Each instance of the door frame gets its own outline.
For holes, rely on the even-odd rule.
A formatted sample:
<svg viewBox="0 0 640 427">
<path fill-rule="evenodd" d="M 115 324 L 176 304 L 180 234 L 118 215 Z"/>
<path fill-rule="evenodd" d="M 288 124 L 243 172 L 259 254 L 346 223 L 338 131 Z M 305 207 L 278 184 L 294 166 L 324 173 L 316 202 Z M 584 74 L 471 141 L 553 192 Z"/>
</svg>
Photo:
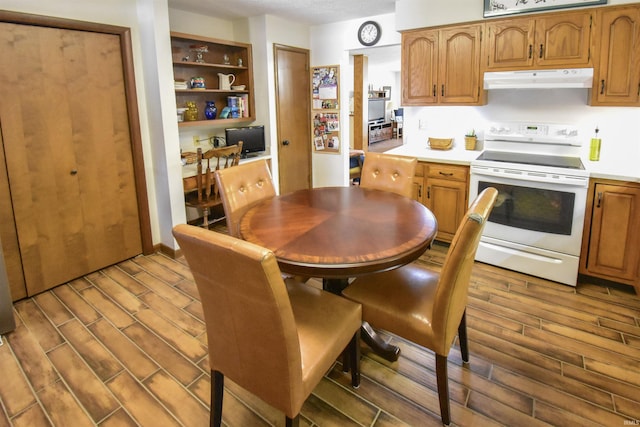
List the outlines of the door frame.
<svg viewBox="0 0 640 427">
<path fill-rule="evenodd" d="M 82 31 L 107 34 L 118 36 L 120 41 L 122 63 L 131 145 L 132 159 L 134 167 L 134 174 L 142 247 L 143 253 L 147 255 L 154 252 L 151 229 L 149 206 L 145 173 L 141 132 L 133 63 L 133 53 L 131 41 L 131 32 L 130 28 L 118 26 L 36 15 L 5 11 L 0 11 L 0 22 Z"/>
</svg>

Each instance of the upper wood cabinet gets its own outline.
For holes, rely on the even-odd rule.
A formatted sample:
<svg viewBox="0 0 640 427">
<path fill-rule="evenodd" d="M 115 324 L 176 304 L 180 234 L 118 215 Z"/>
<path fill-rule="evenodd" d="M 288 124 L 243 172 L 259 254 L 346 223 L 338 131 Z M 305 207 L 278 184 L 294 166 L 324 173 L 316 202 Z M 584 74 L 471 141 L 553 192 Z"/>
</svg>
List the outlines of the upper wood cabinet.
<svg viewBox="0 0 640 427">
<path fill-rule="evenodd" d="M 490 21 L 486 23 L 487 34 L 485 48 L 486 56 L 485 70 L 507 70 L 568 67 L 578 68 L 592 66 L 590 51 L 591 45 L 592 11 L 587 11 L 567 13 L 555 13 L 534 18 L 518 18 Z"/>
<path fill-rule="evenodd" d="M 640 106 L 640 6 L 636 5 L 631 7 L 613 8 L 599 8 L 597 12 L 598 34 L 598 65 L 595 69 L 594 82 L 591 98 L 591 105 Z"/>
<path fill-rule="evenodd" d="M 402 105 L 429 105 L 438 104 L 461 105 L 480 105 L 486 101 L 481 85 L 480 67 L 481 47 L 483 24 L 455 26 L 438 29 L 425 29 L 409 31 L 402 34 Z"/>
</svg>

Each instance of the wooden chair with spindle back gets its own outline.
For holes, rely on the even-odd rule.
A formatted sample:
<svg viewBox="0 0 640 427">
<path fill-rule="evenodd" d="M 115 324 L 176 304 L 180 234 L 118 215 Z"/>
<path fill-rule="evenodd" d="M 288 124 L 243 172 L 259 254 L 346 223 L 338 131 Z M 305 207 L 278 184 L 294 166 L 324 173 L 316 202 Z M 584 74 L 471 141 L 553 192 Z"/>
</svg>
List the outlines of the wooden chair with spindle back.
<svg viewBox="0 0 640 427">
<path fill-rule="evenodd" d="M 242 141 L 235 145 L 210 149 L 204 153 L 200 147 L 197 151 L 197 167 L 195 176 L 189 177 L 183 179 L 183 187 L 185 195 L 185 202 L 186 206 L 198 208 L 202 210 L 203 218 L 203 227 L 208 228 L 209 224 L 209 215 L 211 207 L 223 204 L 220 197 L 220 192 L 214 176 L 215 171 L 237 166 L 239 162 L 242 151 Z M 216 163 L 212 171 L 212 163 Z"/>
</svg>

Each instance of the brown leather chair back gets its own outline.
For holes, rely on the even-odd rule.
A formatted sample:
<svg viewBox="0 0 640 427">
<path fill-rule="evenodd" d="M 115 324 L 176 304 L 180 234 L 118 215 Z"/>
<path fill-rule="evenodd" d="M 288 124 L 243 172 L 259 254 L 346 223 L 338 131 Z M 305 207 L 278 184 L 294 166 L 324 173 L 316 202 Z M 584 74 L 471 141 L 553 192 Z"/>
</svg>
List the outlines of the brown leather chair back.
<svg viewBox="0 0 640 427">
<path fill-rule="evenodd" d="M 275 257 L 272 252 L 253 244 L 224 234 L 186 225 L 179 225 L 174 228 L 173 234 L 184 253 L 195 280 L 202 303 L 206 323 L 210 367 L 212 371 L 219 371 L 243 388 L 260 397 L 272 406 L 285 410 L 301 404 L 307 396 L 302 388 L 301 356 L 297 330 L 290 300 Z"/>
<path fill-rule="evenodd" d="M 228 230 L 230 235 L 236 237 L 240 237 L 239 228 L 240 219 L 249 208 L 261 201 L 275 196 L 276 193 L 271 174 L 266 160 L 259 160 L 241 164 L 238 167 L 216 171 L 215 177 L 224 209 Z"/>
<path fill-rule="evenodd" d="M 413 180 L 415 173 L 417 163 L 417 159 L 409 157 L 396 155 L 367 152 L 362 168 L 360 187 L 369 188 L 393 192 L 408 197 L 412 197 L 413 189 Z"/>
<path fill-rule="evenodd" d="M 498 192 L 495 188 L 488 188 L 480 193 L 469 208 L 457 230 L 444 261 L 433 304 L 434 311 L 432 316 L 435 352 L 442 355 L 447 355 L 457 332 L 459 324 L 466 307 L 468 296 L 468 288 L 475 256 L 484 227 L 495 202 Z"/>
</svg>

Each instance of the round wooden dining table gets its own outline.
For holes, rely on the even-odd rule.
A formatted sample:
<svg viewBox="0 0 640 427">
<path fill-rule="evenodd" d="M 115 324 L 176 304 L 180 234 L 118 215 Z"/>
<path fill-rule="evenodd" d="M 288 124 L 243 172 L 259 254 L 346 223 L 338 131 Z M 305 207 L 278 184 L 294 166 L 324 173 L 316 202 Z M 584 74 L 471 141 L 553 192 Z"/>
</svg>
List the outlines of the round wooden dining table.
<svg viewBox="0 0 640 427">
<path fill-rule="evenodd" d="M 437 233 L 437 222 L 432 212 L 415 200 L 390 192 L 352 186 L 348 187 L 324 187 L 298 191 L 266 200 L 249 209 L 242 218 L 240 224 L 240 234 L 243 239 L 269 249 L 274 253 L 283 272 L 298 276 L 323 278 L 323 289 L 339 294 L 348 283 L 349 278 L 396 268 L 415 260 L 429 248 Z M 380 354 L 390 360 L 396 360 L 400 351 L 396 347 L 385 345 L 366 323 L 363 328 L 365 342 Z"/>
</svg>

